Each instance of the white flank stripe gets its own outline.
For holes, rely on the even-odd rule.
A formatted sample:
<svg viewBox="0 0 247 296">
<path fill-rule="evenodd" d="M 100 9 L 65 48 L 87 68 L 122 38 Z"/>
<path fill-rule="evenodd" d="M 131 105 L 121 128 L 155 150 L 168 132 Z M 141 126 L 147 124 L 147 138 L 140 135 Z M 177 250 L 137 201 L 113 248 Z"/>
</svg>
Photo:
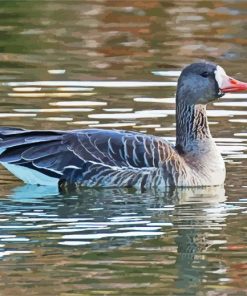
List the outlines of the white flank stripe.
<svg viewBox="0 0 247 296">
<path fill-rule="evenodd" d="M 53 186 L 57 186 L 58 184 L 59 179 L 57 178 L 51 177 L 34 170 L 29 168 L 24 167 L 17 165 L 6 163 L 0 163 L 15 176 L 23 181 L 28 184 L 46 185 Z"/>
</svg>

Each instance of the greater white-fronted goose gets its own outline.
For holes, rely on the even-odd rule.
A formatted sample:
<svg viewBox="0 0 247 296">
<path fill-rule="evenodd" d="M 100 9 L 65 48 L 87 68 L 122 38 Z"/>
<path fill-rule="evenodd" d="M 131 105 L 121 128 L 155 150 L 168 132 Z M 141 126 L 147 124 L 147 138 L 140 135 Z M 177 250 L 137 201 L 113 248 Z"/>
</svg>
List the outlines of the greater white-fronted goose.
<svg viewBox="0 0 247 296">
<path fill-rule="evenodd" d="M 91 129 L 63 131 L 57 130 L 44 131 L 7 127 L 0 128 L 0 148 L 2 152 L 0 156 L 0 162 L 11 172 L 26 183 L 44 185 L 104 187 L 132 187 L 140 189 L 163 188 L 170 186 L 186 187 L 191 186 L 211 186 L 223 184 L 225 179 L 225 166 L 221 155 L 210 133 L 206 113 L 206 105 L 211 102 L 221 97 L 228 92 L 247 90 L 247 84 L 236 80 L 226 75 L 225 71 L 219 66 L 208 62 L 192 63 L 184 69 L 179 77 L 176 96 L 176 145 L 174 146 L 161 137 L 152 136 L 136 132 L 111 130 Z"/>
</svg>

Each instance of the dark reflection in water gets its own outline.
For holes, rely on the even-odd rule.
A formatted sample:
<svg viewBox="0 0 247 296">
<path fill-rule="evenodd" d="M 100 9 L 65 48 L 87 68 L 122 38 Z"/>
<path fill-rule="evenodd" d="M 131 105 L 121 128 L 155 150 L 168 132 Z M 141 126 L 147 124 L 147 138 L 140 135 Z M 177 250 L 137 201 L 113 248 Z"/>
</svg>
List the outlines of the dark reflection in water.
<svg viewBox="0 0 247 296">
<path fill-rule="evenodd" d="M 135 191 L 115 189 L 107 190 L 85 189 L 79 193 L 59 194 L 56 188 L 27 186 L 21 185 L 1 167 L 0 172 L 0 295 L 59 295 L 63 296 L 96 295 L 187 295 L 227 296 L 247 294 L 247 251 L 246 230 L 247 198 L 246 149 L 247 95 L 243 93 L 226 96 L 208 108 L 211 131 L 224 156 L 227 168 L 226 188 L 208 188 L 139 193 Z M 241 80 L 247 80 L 246 57 L 246 18 L 247 6 L 244 0 L 185 1 L 151 0 L 121 0 L 22 1 L 1 1 L 0 10 L 0 113 L 1 125 L 41 129 L 114 128 L 133 130 L 167 137 L 173 142 L 175 137 L 174 98 L 177 77 L 184 65 L 200 59 L 207 59 L 220 64 L 231 75 Z"/>
<path fill-rule="evenodd" d="M 241 260 L 241 254 L 246 248 L 234 249 L 235 238 L 245 229 L 240 226 L 236 233 L 229 232 L 228 227 L 238 219 L 244 219 L 245 207 L 232 203 L 226 203 L 225 188 L 183 189 L 170 190 L 165 193 L 141 193 L 117 189 L 104 189 L 100 190 L 86 189 L 81 191 L 79 195 L 59 195 L 54 188 L 30 186 L 23 186 L 6 193 L 6 198 L 1 200 L 1 261 L 1 275 L 5 293 L 10 294 L 15 290 L 14 286 L 21 283 L 19 294 L 30 289 L 34 294 L 51 295 L 55 292 L 74 295 L 79 292 L 92 295 L 102 292 L 111 293 L 143 294 L 145 288 L 145 295 L 153 294 L 154 288 L 160 296 L 165 289 L 177 295 L 194 295 L 198 291 L 208 291 L 215 285 L 226 291 L 244 281 L 240 279 L 234 283 L 236 273 L 246 275 L 246 269 Z M 35 284 L 37 279 L 43 281 L 38 286 Z M 15 276 L 7 278 L 14 270 Z M 239 295 L 245 295 L 239 289 Z M 239 257 L 235 258 L 236 250 Z M 241 266 L 242 272 L 237 268 Z"/>
</svg>

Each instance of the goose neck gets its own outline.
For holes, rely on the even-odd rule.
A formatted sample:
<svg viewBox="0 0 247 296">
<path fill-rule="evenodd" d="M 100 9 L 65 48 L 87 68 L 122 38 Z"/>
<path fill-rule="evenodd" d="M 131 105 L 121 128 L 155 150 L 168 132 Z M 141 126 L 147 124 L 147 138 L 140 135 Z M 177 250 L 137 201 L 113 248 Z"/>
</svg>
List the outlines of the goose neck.
<svg viewBox="0 0 247 296">
<path fill-rule="evenodd" d="M 206 112 L 206 105 L 189 105 L 179 102 L 176 107 L 176 146 L 178 150 L 181 150 L 181 152 L 187 152 L 198 148 L 199 145 L 204 144 L 212 140 L 208 124 Z"/>
</svg>

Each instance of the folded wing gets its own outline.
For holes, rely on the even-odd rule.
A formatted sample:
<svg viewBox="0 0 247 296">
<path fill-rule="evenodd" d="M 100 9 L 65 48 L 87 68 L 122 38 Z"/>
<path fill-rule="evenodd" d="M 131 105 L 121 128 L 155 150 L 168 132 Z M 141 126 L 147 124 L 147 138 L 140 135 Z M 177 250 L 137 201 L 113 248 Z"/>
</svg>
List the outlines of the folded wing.
<svg viewBox="0 0 247 296">
<path fill-rule="evenodd" d="M 139 172 L 144 167 L 146 172 L 153 168 L 158 168 L 160 163 L 165 161 L 169 157 L 173 150 L 172 146 L 161 138 L 155 137 L 133 132 L 113 131 L 94 129 L 66 131 L 34 131 L 11 128 L 0 128 L 0 148 L 2 152 L 0 156 L 0 162 L 15 165 L 37 171 L 51 177 L 73 181 L 72 175 L 74 174 L 73 169 L 76 169 L 78 180 L 78 168 L 82 175 L 88 170 L 93 168 L 98 172 L 104 169 L 112 170 L 121 174 L 131 173 L 132 177 Z M 91 178 L 96 174 L 90 173 Z"/>
</svg>

